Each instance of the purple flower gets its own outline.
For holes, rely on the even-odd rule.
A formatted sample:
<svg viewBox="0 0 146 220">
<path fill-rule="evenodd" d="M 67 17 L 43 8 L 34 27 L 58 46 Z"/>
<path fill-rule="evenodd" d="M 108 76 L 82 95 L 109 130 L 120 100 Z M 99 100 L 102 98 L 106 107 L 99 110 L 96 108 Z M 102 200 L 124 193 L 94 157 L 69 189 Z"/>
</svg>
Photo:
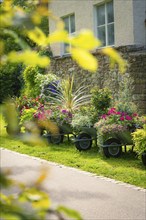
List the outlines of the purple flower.
<svg viewBox="0 0 146 220">
<path fill-rule="evenodd" d="M 69 112 L 68 115 L 69 118 L 72 118 L 72 113 Z"/>
<path fill-rule="evenodd" d="M 63 109 L 62 112 L 62 113 L 66 114 L 64 113 L 67 113 L 67 110 Z"/>
<path fill-rule="evenodd" d="M 122 111 L 121 116 L 125 116 L 126 114 L 127 113 L 123 112 Z"/>
</svg>

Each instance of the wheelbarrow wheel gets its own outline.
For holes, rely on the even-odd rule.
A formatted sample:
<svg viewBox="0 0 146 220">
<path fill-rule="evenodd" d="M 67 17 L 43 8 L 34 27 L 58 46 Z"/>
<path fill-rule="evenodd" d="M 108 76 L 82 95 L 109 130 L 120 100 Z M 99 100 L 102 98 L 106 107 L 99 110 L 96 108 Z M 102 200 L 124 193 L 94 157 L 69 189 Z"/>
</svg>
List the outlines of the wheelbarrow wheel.
<svg viewBox="0 0 146 220">
<path fill-rule="evenodd" d="M 54 144 L 59 144 L 63 142 L 64 136 L 65 135 L 58 133 L 60 134 L 52 134 L 48 135 L 48 142 Z"/>
<path fill-rule="evenodd" d="M 111 138 L 104 142 L 104 145 L 110 145 L 107 147 L 103 147 L 103 151 L 105 156 L 109 158 L 110 157 L 114 157 L 116 158 L 121 156 L 122 150 L 121 142 L 117 139 L 113 138 Z"/>
<path fill-rule="evenodd" d="M 92 138 L 89 134 L 85 133 L 82 133 L 78 135 L 76 139 L 75 144 L 76 148 L 80 151 L 85 150 L 83 151 L 88 150 L 91 148 L 92 144 Z"/>
</svg>

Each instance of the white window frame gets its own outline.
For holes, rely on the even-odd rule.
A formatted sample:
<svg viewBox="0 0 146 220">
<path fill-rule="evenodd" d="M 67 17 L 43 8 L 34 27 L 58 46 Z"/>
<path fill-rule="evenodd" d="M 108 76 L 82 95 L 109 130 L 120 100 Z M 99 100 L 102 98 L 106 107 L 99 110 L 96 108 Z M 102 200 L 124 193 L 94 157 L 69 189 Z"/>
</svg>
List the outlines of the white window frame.
<svg viewBox="0 0 146 220">
<path fill-rule="evenodd" d="M 74 16 L 74 20 L 75 18 L 75 13 L 73 13 L 62 17 L 62 21 L 64 18 L 69 18 L 69 30 L 68 34 L 71 36 L 74 36 L 76 32 L 72 32 L 71 34 L 71 22 L 70 18 L 73 14 Z M 61 55 L 67 55 L 71 53 L 65 51 L 65 45 L 63 42 L 61 45 Z M 70 49 L 71 47 L 70 43 L 69 45 L 68 45 Z"/>
<path fill-rule="evenodd" d="M 96 36 L 98 37 L 98 27 L 105 27 L 105 45 L 100 46 L 102 47 L 106 47 L 113 46 L 115 45 L 115 18 L 114 20 L 113 22 L 108 23 L 107 16 L 107 5 L 109 2 L 113 2 L 113 16 L 115 17 L 114 14 L 114 0 L 109 0 L 111 1 L 105 1 L 101 3 L 94 6 L 94 14 L 95 28 L 94 28 Z M 97 8 L 101 6 L 102 5 L 104 5 L 105 11 L 105 24 L 101 25 L 98 25 L 97 22 L 97 18 L 98 20 L 97 15 Z M 109 25 L 112 24 L 114 25 L 114 44 L 110 45 L 109 43 L 108 45 L 108 25 Z"/>
</svg>

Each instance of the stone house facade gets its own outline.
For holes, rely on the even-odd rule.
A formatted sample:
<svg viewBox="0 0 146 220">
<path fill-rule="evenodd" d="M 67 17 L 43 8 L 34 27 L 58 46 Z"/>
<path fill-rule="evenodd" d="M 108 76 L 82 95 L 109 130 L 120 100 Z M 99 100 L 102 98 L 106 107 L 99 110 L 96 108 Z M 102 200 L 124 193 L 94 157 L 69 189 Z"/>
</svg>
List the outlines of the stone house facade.
<svg viewBox="0 0 146 220">
<path fill-rule="evenodd" d="M 146 113 L 146 0 L 129 0 L 127 1 L 119 0 L 55 0 L 50 2 L 49 6 L 54 15 L 64 20 L 66 30 L 72 35 L 77 33 L 82 29 L 90 29 L 102 42 L 102 47 L 111 46 L 118 50 L 121 54 L 128 62 L 128 67 L 125 76 L 129 78 L 129 83 L 131 83 L 131 98 L 139 107 L 142 113 Z M 93 52 L 99 61 L 99 68 L 96 74 L 92 74 L 79 68 L 75 62 L 71 60 L 70 56 L 66 50 L 66 45 L 61 43 L 51 45 L 52 55 L 53 53 L 51 68 L 52 71 L 59 75 L 64 76 L 72 69 L 76 74 L 76 79 L 79 83 L 81 81 L 90 87 L 96 85 L 102 88 L 106 86 L 112 90 L 114 95 L 116 94 L 120 94 L 120 87 L 121 81 L 125 79 L 118 71 L 118 69 L 110 70 L 108 59 L 98 53 L 98 48 Z M 51 34 L 56 29 L 56 23 L 50 19 L 49 22 L 49 30 Z"/>
</svg>

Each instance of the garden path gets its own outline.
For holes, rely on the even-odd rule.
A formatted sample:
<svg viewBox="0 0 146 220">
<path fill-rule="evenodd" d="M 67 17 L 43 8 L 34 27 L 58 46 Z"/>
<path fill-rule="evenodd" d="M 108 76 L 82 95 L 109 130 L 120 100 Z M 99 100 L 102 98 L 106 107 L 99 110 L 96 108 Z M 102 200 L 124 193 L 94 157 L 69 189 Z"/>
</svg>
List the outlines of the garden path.
<svg viewBox="0 0 146 220">
<path fill-rule="evenodd" d="M 28 184 L 29 183 L 36 179 L 36 178 L 40 172 L 40 167 L 49 167 L 49 175 L 44 182 L 43 186 L 50 196 L 52 200 L 54 206 L 61 204 L 76 210 L 80 212 L 84 220 L 142 220 L 146 219 L 146 190 L 141 188 L 126 184 L 106 178 L 99 177 L 87 172 L 82 171 L 72 168 L 67 167 L 40 159 L 17 153 L 5 149 L 1 149 L 0 154 L 1 158 L 1 168 L 4 169 L 10 168 L 12 171 L 12 177 L 17 180 L 21 181 Z"/>
</svg>

